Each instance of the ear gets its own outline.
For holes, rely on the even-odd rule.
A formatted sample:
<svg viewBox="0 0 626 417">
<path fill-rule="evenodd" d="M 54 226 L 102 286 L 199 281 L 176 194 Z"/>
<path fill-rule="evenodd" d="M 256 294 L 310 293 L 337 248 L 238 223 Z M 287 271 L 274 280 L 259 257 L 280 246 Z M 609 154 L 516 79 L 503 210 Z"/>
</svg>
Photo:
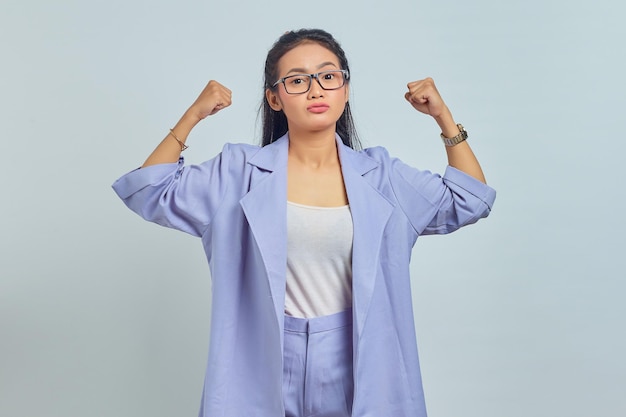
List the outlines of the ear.
<svg viewBox="0 0 626 417">
<path fill-rule="evenodd" d="M 269 89 L 266 89 L 265 96 L 266 94 L 266 99 L 269 105 L 274 111 L 278 111 L 282 110 L 282 104 L 279 99 L 278 94 Z"/>
<path fill-rule="evenodd" d="M 349 83 L 346 83 L 345 88 L 345 103 L 348 103 L 349 99 Z"/>
</svg>

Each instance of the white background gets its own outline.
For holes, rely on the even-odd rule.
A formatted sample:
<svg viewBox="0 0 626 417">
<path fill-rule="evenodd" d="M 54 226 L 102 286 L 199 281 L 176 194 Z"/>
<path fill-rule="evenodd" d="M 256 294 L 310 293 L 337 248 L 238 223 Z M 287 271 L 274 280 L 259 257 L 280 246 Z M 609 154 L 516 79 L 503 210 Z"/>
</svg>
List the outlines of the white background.
<svg viewBox="0 0 626 417">
<path fill-rule="evenodd" d="M 233 89 L 233 106 L 200 124 L 190 137 L 187 162 L 200 162 L 215 155 L 226 141 L 258 143 L 257 110 L 262 98 L 262 70 L 268 48 L 285 30 L 317 26 L 333 33 L 346 49 L 352 70 L 351 103 L 365 146 L 382 145 L 413 166 L 443 172 L 446 160 L 435 122 L 413 110 L 403 98 L 407 82 L 432 75 L 456 119 L 465 125 L 490 183 L 499 193 L 491 217 L 449 236 L 419 239 L 412 264 L 416 321 L 427 401 L 430 417 L 622 417 L 626 415 L 625 240 L 622 164 L 625 152 L 624 3 L 615 1 L 340 1 L 323 2 L 253 1 L 3 0 L 0 6 L 0 135 L 2 142 L 0 244 L 0 415 L 8 417 L 57 416 L 195 416 L 199 406 L 209 335 L 210 279 L 200 240 L 144 222 L 125 208 L 109 187 L 116 178 L 139 165 L 211 78 Z"/>
</svg>

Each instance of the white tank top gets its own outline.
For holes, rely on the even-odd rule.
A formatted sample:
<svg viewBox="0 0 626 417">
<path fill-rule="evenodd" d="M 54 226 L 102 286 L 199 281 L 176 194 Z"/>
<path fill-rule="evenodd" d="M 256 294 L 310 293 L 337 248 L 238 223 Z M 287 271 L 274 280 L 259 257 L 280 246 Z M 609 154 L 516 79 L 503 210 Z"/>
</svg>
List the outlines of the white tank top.
<svg viewBox="0 0 626 417">
<path fill-rule="evenodd" d="M 323 316 L 339 312 L 351 307 L 352 301 L 352 253 L 353 225 L 349 205 L 338 207 L 317 207 L 288 202 L 287 209 L 287 226 L 288 238 L 285 313 L 290 316 L 307 318 Z"/>
</svg>

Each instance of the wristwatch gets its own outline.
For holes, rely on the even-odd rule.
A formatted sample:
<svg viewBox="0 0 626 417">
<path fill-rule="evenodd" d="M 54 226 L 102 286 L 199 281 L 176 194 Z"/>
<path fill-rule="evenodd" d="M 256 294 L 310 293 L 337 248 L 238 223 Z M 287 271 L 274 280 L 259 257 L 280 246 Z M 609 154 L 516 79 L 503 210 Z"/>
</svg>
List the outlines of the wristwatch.
<svg viewBox="0 0 626 417">
<path fill-rule="evenodd" d="M 441 132 L 440 136 L 446 146 L 454 146 L 464 141 L 468 138 L 468 134 L 467 132 L 461 124 L 457 124 L 457 126 L 460 132 L 459 134 L 451 138 L 449 138 L 445 137 Z"/>
</svg>

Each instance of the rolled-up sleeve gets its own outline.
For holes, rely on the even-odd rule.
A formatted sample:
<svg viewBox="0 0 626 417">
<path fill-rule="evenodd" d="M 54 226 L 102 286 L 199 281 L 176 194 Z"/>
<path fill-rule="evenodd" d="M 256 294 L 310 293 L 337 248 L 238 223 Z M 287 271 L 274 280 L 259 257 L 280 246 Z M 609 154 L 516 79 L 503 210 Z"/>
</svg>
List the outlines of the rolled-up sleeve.
<svg viewBox="0 0 626 417">
<path fill-rule="evenodd" d="M 457 169 L 448 166 L 443 177 L 437 174 L 413 168 L 394 158 L 391 163 L 390 178 L 396 199 L 415 230 L 420 235 L 437 234 L 444 234 L 452 232 L 463 226 L 474 223 L 480 219 L 488 216 L 495 200 L 496 193 L 494 189 Z"/>
<path fill-rule="evenodd" d="M 112 186 L 115 192 L 130 209 L 145 219 L 163 226 L 183 231 L 196 236 L 201 236 L 209 225 L 216 212 L 228 186 L 229 149 L 227 144 L 219 155 L 201 165 L 185 165 L 182 157 L 175 163 L 160 164 L 134 170 L 117 179 Z"/>
</svg>

